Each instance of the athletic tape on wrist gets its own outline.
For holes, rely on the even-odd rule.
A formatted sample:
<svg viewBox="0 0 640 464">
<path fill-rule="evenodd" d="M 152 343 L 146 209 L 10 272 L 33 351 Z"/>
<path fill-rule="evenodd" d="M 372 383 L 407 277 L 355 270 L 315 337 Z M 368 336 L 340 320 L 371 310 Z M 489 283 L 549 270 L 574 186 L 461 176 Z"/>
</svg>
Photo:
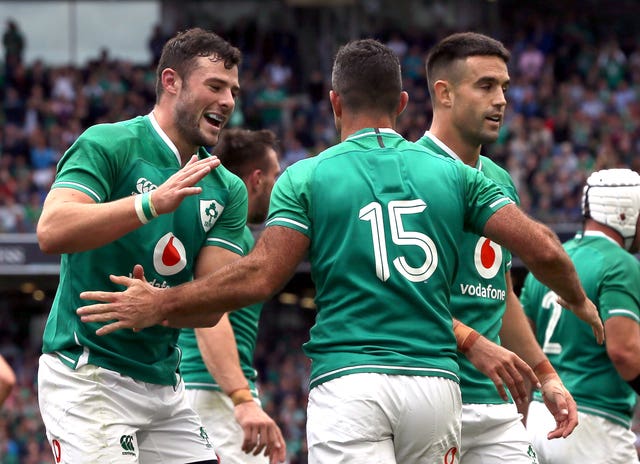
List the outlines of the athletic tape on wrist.
<svg viewBox="0 0 640 464">
<path fill-rule="evenodd" d="M 147 222 L 158 216 L 154 215 L 151 206 L 151 192 L 146 192 L 142 194 L 141 203 L 142 210 L 147 220 Z"/>
<path fill-rule="evenodd" d="M 142 224 L 146 224 L 158 216 L 154 206 L 151 199 L 151 192 L 144 192 L 146 193 L 135 195 L 134 205 L 136 213 L 139 219 Z"/>
<path fill-rule="evenodd" d="M 233 391 L 228 394 L 232 401 L 235 407 L 239 404 L 248 402 L 253 400 L 253 396 L 251 393 L 250 389 L 245 387 L 246 388 L 241 388 Z"/>
<path fill-rule="evenodd" d="M 464 353 L 470 349 L 471 347 L 480 336 L 478 332 L 456 320 L 453 328 L 456 339 L 457 344 L 459 351 Z"/>
<path fill-rule="evenodd" d="M 151 220 L 147 218 L 144 212 L 142 204 L 142 198 L 144 194 L 139 194 L 135 196 L 134 201 L 134 205 L 135 211 L 139 220 L 142 224 L 146 224 Z"/>
<path fill-rule="evenodd" d="M 551 376 L 559 377 L 557 373 L 547 358 L 537 364 L 533 369 L 534 373 L 541 383 L 547 378 Z"/>
<path fill-rule="evenodd" d="M 472 331 L 464 340 L 462 344 L 459 348 L 461 352 L 466 353 L 472 346 L 480 336 L 480 333 L 474 330 L 472 330 Z"/>
<path fill-rule="evenodd" d="M 149 207 L 151 214 L 153 217 L 154 218 L 158 217 L 158 214 L 155 208 L 155 206 L 152 200 L 152 198 L 153 190 L 149 192 L 148 193 L 148 199 Z"/>
</svg>

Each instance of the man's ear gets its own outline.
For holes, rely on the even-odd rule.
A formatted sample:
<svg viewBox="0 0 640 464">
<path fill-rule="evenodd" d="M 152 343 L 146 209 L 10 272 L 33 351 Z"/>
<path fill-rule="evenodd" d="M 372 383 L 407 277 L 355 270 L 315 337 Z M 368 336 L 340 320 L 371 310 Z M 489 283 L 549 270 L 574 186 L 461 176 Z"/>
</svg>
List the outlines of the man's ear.
<svg viewBox="0 0 640 464">
<path fill-rule="evenodd" d="M 330 90 L 330 100 L 331 104 L 335 117 L 340 118 L 342 114 L 342 107 L 340 95 L 335 92 L 336 91 Z"/>
<path fill-rule="evenodd" d="M 176 94 L 181 85 L 181 79 L 178 75 L 176 71 L 170 68 L 167 68 L 162 71 L 161 77 L 161 81 L 164 89 L 167 93 L 174 95 Z"/>
<path fill-rule="evenodd" d="M 262 184 L 262 170 L 257 168 L 253 170 L 250 173 L 247 178 L 248 189 L 251 189 L 251 191 L 257 191 L 260 187 L 261 182 Z"/>
<path fill-rule="evenodd" d="M 451 107 L 453 95 L 452 95 L 450 82 L 445 80 L 437 80 L 434 84 L 434 95 L 436 100 L 439 105 L 446 107 Z"/>
<path fill-rule="evenodd" d="M 400 95 L 400 99 L 396 114 L 397 115 L 399 115 L 405 110 L 409 100 L 409 96 L 407 91 L 402 91 Z"/>
</svg>

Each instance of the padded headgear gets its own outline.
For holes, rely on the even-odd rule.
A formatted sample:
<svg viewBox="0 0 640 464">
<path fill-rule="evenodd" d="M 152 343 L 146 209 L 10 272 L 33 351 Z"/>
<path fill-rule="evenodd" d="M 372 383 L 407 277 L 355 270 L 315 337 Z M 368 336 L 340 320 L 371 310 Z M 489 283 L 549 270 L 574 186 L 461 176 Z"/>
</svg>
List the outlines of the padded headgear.
<svg viewBox="0 0 640 464">
<path fill-rule="evenodd" d="M 597 222 L 607 226 L 621 234 L 624 240 L 624 249 L 629 250 L 635 237 L 638 217 L 640 213 L 640 175 L 629 169 L 608 169 L 591 173 L 583 189 L 582 204 L 582 213 L 585 218 L 590 218 Z"/>
</svg>

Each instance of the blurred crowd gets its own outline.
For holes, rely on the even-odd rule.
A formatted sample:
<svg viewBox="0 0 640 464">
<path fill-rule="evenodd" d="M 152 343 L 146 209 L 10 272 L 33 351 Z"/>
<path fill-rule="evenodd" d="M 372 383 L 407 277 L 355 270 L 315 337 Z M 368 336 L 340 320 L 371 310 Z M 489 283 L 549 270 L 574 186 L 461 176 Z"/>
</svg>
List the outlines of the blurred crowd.
<svg viewBox="0 0 640 464">
<path fill-rule="evenodd" d="M 640 172 L 640 60 L 640 36 L 621 40 L 614 35 L 596 34 L 586 18 L 541 18 L 533 15 L 525 25 L 497 36 L 512 51 L 507 113 L 499 140 L 483 150 L 509 171 L 516 183 L 524 209 L 544 223 L 580 222 L 580 188 L 591 171 L 625 165 Z M 122 120 L 150 112 L 155 100 L 155 65 L 166 36 L 159 27 L 149 33 L 149 63 L 132 63 L 112 58 L 107 48 L 97 52 L 95 59 L 82 66 L 51 66 L 41 59 L 28 64 L 22 59 L 26 40 L 16 23 L 10 20 L 3 35 L 4 59 L 0 72 L 0 232 L 34 232 L 42 204 L 54 177 L 56 162 L 83 130 L 92 124 Z M 241 22 L 226 31 L 217 31 L 242 49 L 241 94 L 230 125 L 254 129 L 270 128 L 280 136 L 283 167 L 317 153 L 337 141 L 328 96 L 330 79 L 321 66 L 311 71 L 304 70 L 295 34 L 287 30 L 260 31 Z M 301 351 L 308 325 L 291 326 L 277 336 L 263 330 L 255 356 L 266 409 L 281 424 L 290 452 L 290 464 L 301 464 L 305 462 L 305 420 L 308 361 Z M 12 327 L 11 316 L 3 309 L 0 313 L 0 351 L 15 368 L 19 385 L 0 411 L 0 463 L 42 464 L 52 462 L 37 407 L 35 380 L 39 347 L 25 346 L 22 338 L 2 328 Z M 401 59 L 405 86 L 411 102 L 399 121 L 398 131 L 410 140 L 419 139 L 432 118 L 423 64 L 431 44 L 440 38 L 436 33 L 413 30 L 409 32 L 389 28 L 374 35 L 393 48 Z M 319 37 L 318 48 L 327 42 Z"/>
<path fill-rule="evenodd" d="M 623 43 L 613 35 L 595 35 L 588 20 L 553 20 L 531 17 L 526 26 L 499 37 L 512 52 L 507 114 L 499 141 L 484 150 L 511 172 L 520 193 L 524 210 L 546 223 L 580 221 L 580 187 L 591 170 L 624 165 L 640 170 L 640 157 L 634 156 L 640 145 L 640 39 L 626 39 Z M 1 78 L 0 139 L 0 232 L 32 232 L 43 200 L 53 178 L 57 160 L 83 130 L 91 124 L 121 120 L 149 112 L 155 100 L 155 65 L 165 37 L 158 26 L 149 39 L 150 62 L 137 64 L 111 58 L 106 48 L 84 66 L 50 66 L 40 59 L 28 64 L 21 59 L 20 30 L 14 23 L 5 30 L 5 64 Z M 287 30 L 255 31 L 253 26 L 241 23 L 221 33 L 245 53 L 241 73 L 242 92 L 230 126 L 274 129 L 281 140 L 283 165 L 316 154 L 337 140 L 327 96 L 330 78 L 320 68 L 304 73 L 295 35 Z M 410 103 L 399 121 L 399 132 L 412 141 L 420 137 L 430 122 L 431 112 L 424 70 L 425 58 L 431 44 L 441 37 L 422 31 L 403 32 L 390 29 L 373 34 L 393 48 L 400 57 Z M 320 38 L 318 48 L 327 43 Z"/>
</svg>

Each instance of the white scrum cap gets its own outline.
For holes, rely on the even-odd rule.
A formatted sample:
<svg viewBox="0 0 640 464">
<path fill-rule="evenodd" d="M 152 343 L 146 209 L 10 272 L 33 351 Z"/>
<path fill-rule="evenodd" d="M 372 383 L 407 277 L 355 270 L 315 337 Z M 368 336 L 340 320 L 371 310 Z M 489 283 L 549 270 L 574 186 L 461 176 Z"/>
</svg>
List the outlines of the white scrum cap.
<svg viewBox="0 0 640 464">
<path fill-rule="evenodd" d="M 584 218 L 590 218 L 599 223 L 608 226 L 622 235 L 625 249 L 629 250 L 633 242 L 636 232 L 637 220 L 640 213 L 640 175 L 629 169 L 608 169 L 595 172 L 590 175 L 583 189 L 582 204 L 582 210 Z"/>
</svg>

